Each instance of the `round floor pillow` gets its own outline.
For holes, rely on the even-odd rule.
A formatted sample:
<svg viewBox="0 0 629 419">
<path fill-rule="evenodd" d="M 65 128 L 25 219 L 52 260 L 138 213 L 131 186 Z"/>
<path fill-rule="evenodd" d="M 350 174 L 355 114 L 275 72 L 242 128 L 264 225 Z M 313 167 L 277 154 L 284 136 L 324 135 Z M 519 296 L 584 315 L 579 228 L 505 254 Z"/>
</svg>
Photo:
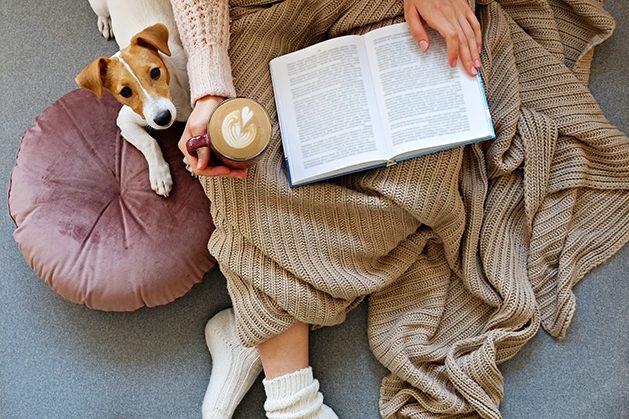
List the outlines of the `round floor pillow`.
<svg viewBox="0 0 629 419">
<path fill-rule="evenodd" d="M 16 226 L 14 238 L 30 268 L 56 292 L 68 300 L 96 309 L 111 311 L 126 311 L 166 304 L 188 292 L 216 263 L 207 250 L 208 240 L 214 229 L 209 209 L 210 203 L 198 181 L 185 169 L 177 144 L 183 129 L 183 124 L 151 133 L 158 141 L 171 170 L 173 188 L 168 198 L 157 195 L 150 187 L 147 162 L 138 150 L 121 137 L 116 121 L 121 105 L 106 91 L 102 100 L 87 90 L 76 90 L 63 97 L 41 113 L 22 138 L 11 177 L 9 192 L 9 212 Z"/>
</svg>

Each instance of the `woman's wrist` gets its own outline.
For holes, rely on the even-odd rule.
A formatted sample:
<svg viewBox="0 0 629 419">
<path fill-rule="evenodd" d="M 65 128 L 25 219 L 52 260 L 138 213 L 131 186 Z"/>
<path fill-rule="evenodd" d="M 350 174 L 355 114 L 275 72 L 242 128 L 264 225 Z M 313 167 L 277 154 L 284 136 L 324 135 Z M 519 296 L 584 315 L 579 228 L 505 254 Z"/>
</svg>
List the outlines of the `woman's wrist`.
<svg viewBox="0 0 629 419">
<path fill-rule="evenodd" d="M 196 136 L 206 134 L 207 130 L 207 126 L 210 116 L 213 111 L 220 103 L 226 99 L 224 97 L 208 95 L 197 99 L 194 105 L 193 110 L 188 120 L 188 125 L 191 136 Z"/>
</svg>

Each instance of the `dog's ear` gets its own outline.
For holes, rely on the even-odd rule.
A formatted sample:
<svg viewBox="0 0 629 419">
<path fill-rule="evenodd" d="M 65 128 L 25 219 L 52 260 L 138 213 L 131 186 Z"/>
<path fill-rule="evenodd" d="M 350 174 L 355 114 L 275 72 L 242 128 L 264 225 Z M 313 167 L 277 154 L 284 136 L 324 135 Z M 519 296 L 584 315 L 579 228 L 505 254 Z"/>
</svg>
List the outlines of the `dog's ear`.
<svg viewBox="0 0 629 419">
<path fill-rule="evenodd" d="M 133 37 L 131 41 L 131 45 L 136 45 L 153 49 L 161 52 L 170 57 L 171 53 L 168 44 L 169 32 L 166 26 L 160 23 L 158 23 L 145 29 Z"/>
<path fill-rule="evenodd" d="M 81 87 L 91 91 L 96 94 L 100 98 L 102 99 L 104 82 L 107 74 L 107 69 L 110 59 L 106 57 L 100 57 L 95 60 L 84 68 L 75 78 L 75 82 Z"/>
</svg>

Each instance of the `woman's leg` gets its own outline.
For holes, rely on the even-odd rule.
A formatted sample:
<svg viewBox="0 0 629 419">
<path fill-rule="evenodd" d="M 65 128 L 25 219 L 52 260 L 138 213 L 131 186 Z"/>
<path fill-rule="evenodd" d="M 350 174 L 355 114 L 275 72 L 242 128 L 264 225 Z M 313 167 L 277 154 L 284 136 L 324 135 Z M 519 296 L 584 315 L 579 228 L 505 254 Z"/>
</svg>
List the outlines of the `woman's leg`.
<svg viewBox="0 0 629 419">
<path fill-rule="evenodd" d="M 218 313 L 208 321 L 205 330 L 206 342 L 212 358 L 212 367 L 210 379 L 204 398 L 202 408 L 202 419 L 230 419 L 239 403 L 248 391 L 262 370 L 259 353 L 256 348 L 248 348 L 242 345 L 238 337 L 233 309 L 229 308 Z"/>
<path fill-rule="evenodd" d="M 267 399 L 264 406 L 267 413 L 267 417 L 271 419 L 295 418 L 306 419 L 338 419 L 337 415 L 327 406 L 323 404 L 323 397 L 319 391 L 319 382 L 314 377 L 308 359 L 309 325 L 299 322 L 286 331 L 269 339 L 257 346 L 266 378 L 263 381 Z"/>
<path fill-rule="evenodd" d="M 309 367 L 309 354 L 308 350 L 309 340 L 309 325 L 299 322 L 281 334 L 277 335 L 258 345 L 258 349 L 262 363 L 266 379 L 268 380 Z"/>
</svg>

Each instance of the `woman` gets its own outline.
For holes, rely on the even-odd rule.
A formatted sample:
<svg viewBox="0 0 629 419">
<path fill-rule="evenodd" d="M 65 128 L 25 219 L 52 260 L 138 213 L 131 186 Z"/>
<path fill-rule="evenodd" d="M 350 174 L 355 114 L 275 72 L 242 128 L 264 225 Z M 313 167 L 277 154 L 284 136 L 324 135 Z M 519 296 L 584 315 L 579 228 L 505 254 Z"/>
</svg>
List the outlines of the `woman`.
<svg viewBox="0 0 629 419">
<path fill-rule="evenodd" d="M 260 360 L 265 374 L 264 384 L 267 395 L 265 406 L 268 417 L 337 418 L 336 414 L 324 403 L 308 361 L 308 337 L 310 325 L 296 317 L 289 327 L 278 329 L 278 333 L 259 342 L 256 347 L 247 348 L 239 340 L 233 313 L 229 310 L 220 313 L 208 322 L 206 334 L 213 361 L 213 368 L 203 407 L 204 418 L 229 418 L 244 395 L 260 372 Z M 173 0 L 172 4 L 183 42 L 189 57 L 188 68 L 194 109 L 186 126 L 179 146 L 198 176 L 237 178 L 247 183 L 247 171 L 209 164 L 209 148 L 200 149 L 197 156 L 188 155 L 184 144 L 190 137 L 205 134 L 210 113 L 223 99 L 236 96 L 228 53 L 229 39 L 229 14 L 227 0 Z M 475 76 L 480 68 L 481 35 L 479 22 L 465 0 L 404 0 L 404 16 L 418 45 L 425 51 L 429 48 L 430 41 L 423 26 L 424 22 L 439 32 L 447 41 L 449 63 L 453 68 L 460 59 L 471 76 Z M 211 195 L 210 199 L 216 205 L 225 196 Z"/>
</svg>

